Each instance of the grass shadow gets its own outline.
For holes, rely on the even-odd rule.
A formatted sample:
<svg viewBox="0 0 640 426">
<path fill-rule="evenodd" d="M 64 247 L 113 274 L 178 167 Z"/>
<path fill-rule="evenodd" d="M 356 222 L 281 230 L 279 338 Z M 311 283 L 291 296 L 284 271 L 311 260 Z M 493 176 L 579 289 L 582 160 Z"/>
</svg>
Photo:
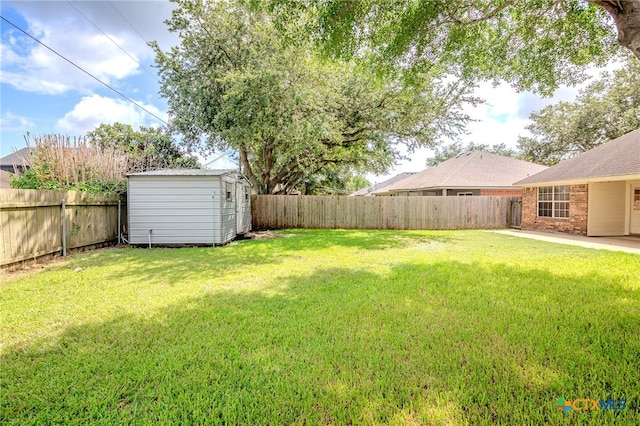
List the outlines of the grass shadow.
<svg viewBox="0 0 640 426">
<path fill-rule="evenodd" d="M 283 251 L 314 250 L 322 250 L 334 247 L 342 247 L 360 250 L 379 250 L 399 248 L 420 244 L 447 244 L 457 241 L 458 237 L 455 231 L 421 231 L 399 230 L 355 230 L 333 229 L 291 229 L 287 230 L 271 231 L 277 238 L 271 241 L 276 248 Z"/>
<path fill-rule="evenodd" d="M 127 314 L 107 322 L 69 327 L 58 337 L 9 348 L 0 358 L 3 371 L 0 386 L 7 397 L 0 402 L 0 424 L 72 423 L 120 423 L 345 424 L 350 423 L 489 424 L 640 423 L 640 388 L 636 379 L 640 364 L 638 292 L 605 275 L 563 276 L 539 269 L 525 270 L 502 264 L 490 269 L 476 263 L 442 262 L 428 264 L 400 263 L 384 274 L 348 268 L 324 268 L 311 273 L 292 274 L 281 282 L 276 293 L 228 290 L 189 299 L 165 308 L 146 318 Z M 573 412 L 569 421 L 553 406 L 559 395 L 568 398 L 626 398 L 632 405 L 624 412 Z"/>
</svg>

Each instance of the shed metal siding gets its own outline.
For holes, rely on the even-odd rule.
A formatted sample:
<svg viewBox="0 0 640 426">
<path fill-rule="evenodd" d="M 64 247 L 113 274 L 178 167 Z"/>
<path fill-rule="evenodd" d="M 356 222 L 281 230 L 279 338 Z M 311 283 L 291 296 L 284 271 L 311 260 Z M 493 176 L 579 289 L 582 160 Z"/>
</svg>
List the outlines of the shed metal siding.
<svg viewBox="0 0 640 426">
<path fill-rule="evenodd" d="M 220 212 L 221 211 L 222 226 L 220 234 L 221 236 L 221 243 L 225 243 L 232 240 L 236 237 L 236 207 L 235 203 L 236 199 L 236 180 L 234 176 L 223 176 L 222 181 L 223 195 Z M 227 200 L 226 193 L 226 185 L 230 183 L 231 189 L 231 200 Z"/>
<path fill-rule="evenodd" d="M 210 244 L 217 243 L 215 236 L 220 234 L 220 216 L 214 213 L 215 202 L 220 200 L 219 188 L 220 176 L 130 176 L 128 192 L 129 230 L 130 244 L 147 244 L 149 240 L 148 230 L 152 228 L 151 241 L 157 244 Z"/>
</svg>

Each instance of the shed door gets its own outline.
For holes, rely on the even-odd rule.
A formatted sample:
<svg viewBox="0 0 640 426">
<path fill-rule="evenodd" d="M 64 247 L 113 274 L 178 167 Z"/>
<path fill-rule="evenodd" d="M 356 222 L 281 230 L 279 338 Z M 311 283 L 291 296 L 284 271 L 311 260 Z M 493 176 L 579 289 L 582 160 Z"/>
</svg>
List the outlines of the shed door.
<svg viewBox="0 0 640 426">
<path fill-rule="evenodd" d="M 632 185 L 631 198 L 632 196 L 631 203 L 630 228 L 630 233 L 635 234 L 640 234 L 640 185 Z"/>
<path fill-rule="evenodd" d="M 243 187 L 242 183 L 237 181 L 235 184 L 236 188 L 235 206 L 236 216 L 236 235 L 244 232 L 243 226 L 244 208 L 244 200 Z"/>
</svg>

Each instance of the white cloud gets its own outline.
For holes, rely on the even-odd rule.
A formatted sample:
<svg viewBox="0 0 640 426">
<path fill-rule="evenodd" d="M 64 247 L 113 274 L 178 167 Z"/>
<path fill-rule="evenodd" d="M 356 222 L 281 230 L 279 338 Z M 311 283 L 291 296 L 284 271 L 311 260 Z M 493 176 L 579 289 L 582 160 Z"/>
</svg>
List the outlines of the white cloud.
<svg viewBox="0 0 640 426">
<path fill-rule="evenodd" d="M 116 11 L 115 6 L 125 12 L 132 2 L 117 3 L 113 6 L 106 2 L 74 2 L 73 5 L 83 12 L 85 17 L 66 2 L 8 2 L 10 6 L 19 12 L 27 23 L 25 30 L 45 44 L 99 79 L 110 85 L 142 71 L 139 63 L 149 62 L 154 54 L 143 38 L 128 24 L 140 25 L 150 14 L 128 17 L 126 22 Z M 0 82 L 8 84 L 22 91 L 54 95 L 72 91 L 87 93 L 101 84 L 43 46 L 25 36 L 16 29 L 3 33 L 0 50 L 3 59 L 1 65 Z M 162 22 L 168 10 L 166 2 L 159 2 L 154 9 L 153 3 L 142 4 L 153 15 L 157 15 L 157 21 L 152 29 L 146 28 L 150 35 L 149 41 L 156 39 L 155 35 L 163 35 L 168 32 Z M 99 26 L 98 30 L 91 22 Z"/>
<path fill-rule="evenodd" d="M 117 122 L 128 124 L 136 128 L 142 125 L 148 126 L 157 125 L 157 120 L 128 101 L 105 97 L 98 95 L 85 96 L 76 104 L 72 110 L 67 113 L 60 119 L 56 123 L 55 130 L 75 135 L 80 135 L 92 130 L 99 125 L 103 123 L 109 124 Z M 136 100 L 136 102 L 152 113 L 166 120 L 166 115 L 161 112 L 154 106 Z"/>
<path fill-rule="evenodd" d="M 523 133 L 528 120 L 520 116 L 521 103 L 524 98 L 523 94 L 519 94 L 513 89 L 507 85 L 501 85 L 494 87 L 490 84 L 481 84 L 475 92 L 476 96 L 485 99 L 486 103 L 473 107 L 466 108 L 465 111 L 472 119 L 477 120 L 468 125 L 468 134 L 459 138 L 465 144 L 470 142 L 493 145 L 503 143 L 514 148 L 519 134 Z"/>
<path fill-rule="evenodd" d="M 544 98 L 530 92 L 518 92 L 506 83 L 494 87 L 491 83 L 483 83 L 474 91 L 474 95 L 483 99 L 487 102 L 476 107 L 468 106 L 463 111 L 476 121 L 470 123 L 467 127 L 468 134 L 462 135 L 457 139 L 464 144 L 471 143 L 494 145 L 504 143 L 507 147 L 517 148 L 517 140 L 519 136 L 526 136 L 528 132 L 525 127 L 530 123 L 529 114 L 547 105 L 562 101 L 572 101 L 578 93 L 579 87 L 561 87 L 551 98 Z M 425 148 L 414 151 L 408 160 L 401 161 L 390 173 L 382 176 L 367 174 L 367 178 L 372 183 L 381 182 L 403 172 L 417 172 L 426 169 L 426 160 L 433 155 L 433 150 Z"/>
<path fill-rule="evenodd" d="M 0 118 L 0 127 L 5 131 L 19 131 L 25 128 L 35 127 L 35 122 L 31 118 L 23 116 L 16 115 L 10 112 L 5 112 Z"/>
<path fill-rule="evenodd" d="M 579 87 L 562 87 L 557 90 L 552 97 L 544 98 L 531 92 L 518 92 L 506 83 L 495 86 L 489 83 L 483 83 L 475 90 L 475 95 L 485 100 L 485 104 L 467 108 L 465 112 L 476 121 L 468 125 L 469 134 L 459 138 L 464 143 L 475 143 L 493 145 L 502 143 L 512 148 L 517 148 L 517 137 L 528 135 L 526 127 L 530 122 L 529 117 L 531 113 L 551 104 L 561 101 L 569 101 L 575 98 L 579 90 Z"/>
<path fill-rule="evenodd" d="M 25 49 L 16 44 L 8 44 L 3 47 L 3 52 L 8 51 L 7 60 L 3 60 L 1 81 L 23 91 L 47 94 L 59 94 L 73 90 L 84 91 L 101 85 L 97 81 L 41 45 L 34 44 Z M 85 33 L 72 29 L 68 31 L 54 31 L 47 29 L 42 33 L 41 41 L 50 46 L 89 73 L 108 84 L 120 79 L 130 76 L 138 72 L 138 65 L 130 58 L 123 53 L 103 35 L 89 36 Z M 119 40 L 125 45 L 125 40 Z"/>
<path fill-rule="evenodd" d="M 209 169 L 233 169 L 238 168 L 238 163 L 232 159 L 225 155 L 221 153 L 216 153 L 205 156 L 198 153 L 195 154 L 200 164 Z"/>
</svg>

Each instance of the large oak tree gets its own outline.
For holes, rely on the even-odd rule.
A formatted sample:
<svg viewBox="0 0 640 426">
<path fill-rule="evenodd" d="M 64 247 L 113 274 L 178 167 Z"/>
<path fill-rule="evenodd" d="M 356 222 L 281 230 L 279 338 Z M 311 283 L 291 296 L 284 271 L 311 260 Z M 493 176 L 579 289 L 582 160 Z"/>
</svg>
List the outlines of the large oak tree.
<svg viewBox="0 0 640 426">
<path fill-rule="evenodd" d="M 238 152 L 243 171 L 258 192 L 265 194 L 289 193 L 324 171 L 348 168 L 382 173 L 387 171 L 405 147 L 410 151 L 418 146 L 435 146 L 442 137 L 458 134 L 468 119 L 460 110 L 462 104 L 476 101 L 468 95 L 470 88 L 463 80 L 445 82 L 434 72 L 417 73 L 409 78 L 401 78 L 396 74 L 375 73 L 353 60 L 322 60 L 314 55 L 307 37 L 299 33 L 300 27 L 281 20 L 278 30 L 271 15 L 232 1 L 201 2 L 197 1 L 178 1 L 172 17 L 168 22 L 170 30 L 180 35 L 181 44 L 166 52 L 155 46 L 156 60 L 162 81 L 161 92 L 168 99 L 171 122 L 184 137 L 184 143 Z"/>
<path fill-rule="evenodd" d="M 131 125 L 116 122 L 112 124 L 101 124 L 87 134 L 87 139 L 102 149 L 114 148 L 126 154 L 127 160 L 126 169 L 128 173 L 147 171 L 166 168 L 199 168 L 198 159 L 181 151 L 167 129 L 163 127 L 155 128 L 149 128 L 142 126 L 136 131 Z"/>
<path fill-rule="evenodd" d="M 508 147 L 503 143 L 492 145 L 472 142 L 466 145 L 459 141 L 457 141 L 447 145 L 436 147 L 432 156 L 427 158 L 426 165 L 428 167 L 433 167 L 443 162 L 466 152 L 480 151 L 484 151 L 507 157 L 518 158 L 520 153 L 515 150 Z"/>
<path fill-rule="evenodd" d="M 526 160 L 549 165 L 553 165 L 564 159 L 574 156 L 627 133 L 640 127 L 640 62 L 633 60 L 615 72 L 606 72 L 597 80 L 582 89 L 574 101 L 553 104 L 531 114 L 531 124 L 526 127 L 532 135 L 518 138 L 518 146 Z"/>
<path fill-rule="evenodd" d="M 519 88 L 550 94 L 561 83 L 571 84 L 581 81 L 586 64 L 602 64 L 621 51 L 619 44 L 640 59 L 640 0 L 326 0 L 254 0 L 254 4 L 265 6 L 284 21 L 290 19 L 292 14 L 314 17 L 308 21 L 307 30 L 328 51 L 340 57 L 357 56 L 365 52 L 375 55 L 378 69 L 402 67 L 421 70 L 438 68 L 444 72 L 466 78 L 507 81 Z"/>
</svg>

